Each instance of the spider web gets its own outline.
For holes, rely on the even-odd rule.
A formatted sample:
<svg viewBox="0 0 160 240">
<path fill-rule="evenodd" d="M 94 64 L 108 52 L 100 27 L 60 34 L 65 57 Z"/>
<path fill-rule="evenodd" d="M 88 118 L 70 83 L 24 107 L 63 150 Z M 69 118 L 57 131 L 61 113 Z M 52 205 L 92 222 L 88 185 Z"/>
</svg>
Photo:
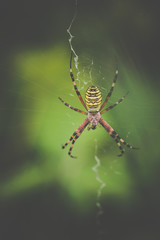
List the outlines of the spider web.
<svg viewBox="0 0 160 240">
<path fill-rule="evenodd" d="M 96 203 L 97 211 L 96 222 L 98 229 L 98 237 L 102 237 L 101 236 L 103 233 L 101 226 L 101 217 L 103 214 L 104 213 L 103 208 L 101 204 L 100 199 L 102 195 L 102 191 L 106 184 L 101 178 L 99 173 L 99 169 L 101 166 L 101 162 L 98 156 L 97 155 L 97 147 L 98 149 L 97 139 L 95 139 L 95 156 L 94 156 L 96 163 L 92 168 L 93 172 L 95 173 L 96 179 L 96 180 L 99 184 L 99 186 L 97 190 L 97 198 Z M 75 8 L 75 12 L 70 24 L 67 30 L 67 32 L 69 35 L 69 40 L 68 38 L 70 49 L 74 54 L 76 56 L 74 57 L 75 67 L 77 70 L 76 81 L 78 81 L 79 87 L 78 85 L 79 90 L 82 90 L 86 84 L 91 83 L 93 82 L 92 77 L 92 69 L 94 63 L 92 58 L 92 60 L 89 67 L 89 79 L 88 81 L 84 81 L 82 86 L 81 87 L 81 82 L 79 79 L 80 71 L 78 67 L 79 63 L 78 61 L 79 59 L 78 54 L 77 56 L 76 51 L 74 48 L 72 44 L 72 41 L 74 37 L 71 32 L 71 30 L 72 26 L 76 19 L 77 14 L 77 10 L 78 4 L 77 0 L 76 0 L 75 4 L 76 4 Z M 84 69 L 83 72 L 85 71 Z"/>
</svg>

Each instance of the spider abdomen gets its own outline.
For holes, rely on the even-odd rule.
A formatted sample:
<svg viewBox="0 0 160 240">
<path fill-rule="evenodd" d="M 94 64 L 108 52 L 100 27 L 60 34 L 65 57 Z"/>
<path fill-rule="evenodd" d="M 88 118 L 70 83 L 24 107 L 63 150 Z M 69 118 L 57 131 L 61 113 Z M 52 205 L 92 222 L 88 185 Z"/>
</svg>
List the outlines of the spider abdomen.
<svg viewBox="0 0 160 240">
<path fill-rule="evenodd" d="M 92 86 L 88 88 L 86 92 L 85 99 L 86 105 L 89 112 L 95 112 L 99 111 L 102 101 L 102 98 L 100 90 L 95 86 Z"/>
</svg>

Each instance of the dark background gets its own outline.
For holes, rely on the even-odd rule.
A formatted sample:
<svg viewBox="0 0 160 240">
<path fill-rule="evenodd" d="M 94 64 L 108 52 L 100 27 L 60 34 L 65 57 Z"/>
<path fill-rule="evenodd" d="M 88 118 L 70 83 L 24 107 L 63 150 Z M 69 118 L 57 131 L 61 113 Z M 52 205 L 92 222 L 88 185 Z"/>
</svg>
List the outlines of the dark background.
<svg viewBox="0 0 160 240">
<path fill-rule="evenodd" d="M 120 72 L 119 81 L 111 103 L 115 102 L 129 90 L 130 94 L 123 106 L 118 107 L 109 116 L 110 122 L 125 139 L 134 145 L 140 147 L 140 151 L 130 151 L 121 159 L 117 159 L 118 150 L 116 145 L 103 129 L 94 133 L 85 133 L 74 147 L 78 160 L 71 160 L 67 154 L 67 150 L 62 151 L 61 148 L 84 118 L 64 107 L 58 100 L 58 95 L 76 107 L 82 108 L 78 100 L 68 94 L 74 94 L 69 76 L 69 65 L 70 49 L 67 31 L 75 11 L 75 1 L 6 1 L 0 2 L 0 106 L 0 138 L 1 142 L 0 173 L 0 238 L 4 240 L 15 239 L 78 239 L 91 239 L 156 240 L 160 238 L 160 194 L 159 190 L 160 182 L 160 165 L 159 136 L 160 132 L 159 87 L 159 55 L 160 49 L 159 18 L 159 6 L 156 0 L 151 2 L 115 0 L 101 1 L 78 1 L 77 16 L 72 26 L 71 31 L 74 36 L 72 44 L 76 52 L 80 57 L 80 73 L 84 68 L 86 75 L 93 58 L 93 82 L 100 87 L 104 98 L 106 93 L 102 86 L 108 90 L 111 85 L 116 64 L 118 64 Z M 97 219 L 98 210 L 96 206 L 98 183 L 91 168 L 95 165 L 95 154 L 101 159 L 102 169 L 99 173 L 106 184 L 100 199 L 104 213 Z M 98 143 L 97 153 L 95 153 L 94 137 Z M 82 72 L 79 80 L 83 78 Z M 85 89 L 81 91 L 85 95 Z"/>
</svg>

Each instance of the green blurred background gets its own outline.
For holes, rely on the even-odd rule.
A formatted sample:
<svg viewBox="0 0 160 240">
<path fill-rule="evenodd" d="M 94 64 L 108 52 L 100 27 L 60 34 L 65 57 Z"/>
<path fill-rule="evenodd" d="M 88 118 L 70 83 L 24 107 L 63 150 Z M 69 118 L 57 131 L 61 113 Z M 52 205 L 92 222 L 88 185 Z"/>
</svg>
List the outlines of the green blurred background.
<svg viewBox="0 0 160 240">
<path fill-rule="evenodd" d="M 0 173 L 0 234 L 2 240 L 17 239 L 37 239 L 41 240 L 60 239 L 92 239 L 155 240 L 160 239 L 159 225 L 160 219 L 160 164 L 159 137 L 160 131 L 159 84 L 159 53 L 160 49 L 159 22 L 159 10 L 155 0 L 149 3 L 142 1 L 109 0 L 105 1 L 78 1 L 77 15 L 70 32 L 75 36 L 72 41 L 73 47 L 79 57 L 78 71 L 73 63 L 73 70 L 77 83 L 83 97 L 89 85 L 98 85 L 104 99 L 111 86 L 116 66 L 118 63 L 119 73 L 117 84 L 109 104 L 113 104 L 129 90 L 129 95 L 122 103 L 102 117 L 129 143 L 140 148 L 139 151 L 126 149 L 126 153 L 122 158 L 118 158 L 119 150 L 115 142 L 101 126 L 94 131 L 85 131 L 74 145 L 73 152 L 78 158 L 72 160 L 67 153 L 69 148 L 62 150 L 61 146 L 66 142 L 86 117 L 73 111 L 62 104 L 58 99 L 59 96 L 65 101 L 73 106 L 84 110 L 74 91 L 69 74 L 70 47 L 68 42 L 69 36 L 67 32 L 75 11 L 75 0 L 61 1 L 54 0 L 38 1 L 8 1 L 1 2 L 0 15 L 0 27 L 1 31 L 0 46 L 0 138 L 1 142 Z M 97 175 L 106 184 L 101 193 L 100 199 L 96 198 L 101 185 L 96 179 L 96 175 L 92 168 L 96 165 L 96 155 L 102 164 L 97 169 Z M 97 216 L 100 212 L 95 203 L 100 201 L 104 213 L 97 220 Z"/>
</svg>

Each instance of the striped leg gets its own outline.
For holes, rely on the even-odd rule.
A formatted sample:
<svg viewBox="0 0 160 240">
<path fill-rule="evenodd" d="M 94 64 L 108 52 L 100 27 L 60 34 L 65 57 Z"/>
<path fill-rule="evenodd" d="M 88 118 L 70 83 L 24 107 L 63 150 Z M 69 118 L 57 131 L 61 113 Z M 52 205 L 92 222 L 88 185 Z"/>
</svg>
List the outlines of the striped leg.
<svg viewBox="0 0 160 240">
<path fill-rule="evenodd" d="M 71 155 L 71 154 L 73 147 L 74 144 L 76 140 L 77 140 L 84 130 L 89 123 L 89 120 L 79 131 L 76 135 L 72 142 L 71 146 L 68 153 L 70 157 L 75 158 L 77 158 L 75 156 Z"/>
<path fill-rule="evenodd" d="M 110 135 L 113 137 L 117 144 L 121 152 L 122 153 L 116 156 L 120 157 L 124 154 L 125 150 L 121 147 L 120 141 L 119 143 L 116 137 L 113 136 L 115 135 Z"/>
<path fill-rule="evenodd" d="M 118 140 L 119 138 L 119 141 L 129 148 L 132 149 L 140 149 L 136 147 L 134 147 L 131 145 L 130 145 L 121 138 L 119 136 L 115 131 L 115 136 Z"/>
<path fill-rule="evenodd" d="M 122 156 L 124 153 L 124 149 L 122 148 L 120 143 L 117 138 L 118 134 L 116 137 L 116 132 L 114 130 L 106 121 L 101 118 L 99 122 L 105 129 L 109 134 L 112 138 L 113 137 L 117 144 L 121 152 L 122 153 L 117 156 Z"/>
<path fill-rule="evenodd" d="M 67 103 L 63 101 L 60 97 L 58 97 L 61 102 L 65 104 L 64 105 L 75 111 L 79 112 L 83 114 L 88 115 L 87 113 L 78 109 L 73 107 Z"/>
<path fill-rule="evenodd" d="M 100 109 L 101 110 L 102 110 L 104 106 L 105 106 L 109 99 L 112 94 L 114 88 L 117 80 L 118 73 L 118 69 L 116 69 L 115 75 L 113 81 L 112 86 L 105 100 Z"/>
<path fill-rule="evenodd" d="M 101 116 L 104 112 L 106 112 L 113 108 L 123 101 L 128 94 L 130 92 L 127 92 L 126 95 L 125 95 L 114 104 L 110 106 L 101 112 Z"/>
<path fill-rule="evenodd" d="M 89 122 L 87 117 L 84 121 L 77 129 L 70 138 L 62 147 L 64 149 L 74 138 L 77 134 L 85 125 L 86 123 L 88 125 Z"/>
<path fill-rule="evenodd" d="M 72 68 L 71 63 L 72 65 L 72 53 L 71 51 L 70 65 L 70 74 L 74 87 L 75 90 L 77 95 L 79 98 L 81 102 L 87 111 L 87 108 L 85 104 L 79 91 L 76 85 L 76 83 L 73 75 Z"/>
</svg>

